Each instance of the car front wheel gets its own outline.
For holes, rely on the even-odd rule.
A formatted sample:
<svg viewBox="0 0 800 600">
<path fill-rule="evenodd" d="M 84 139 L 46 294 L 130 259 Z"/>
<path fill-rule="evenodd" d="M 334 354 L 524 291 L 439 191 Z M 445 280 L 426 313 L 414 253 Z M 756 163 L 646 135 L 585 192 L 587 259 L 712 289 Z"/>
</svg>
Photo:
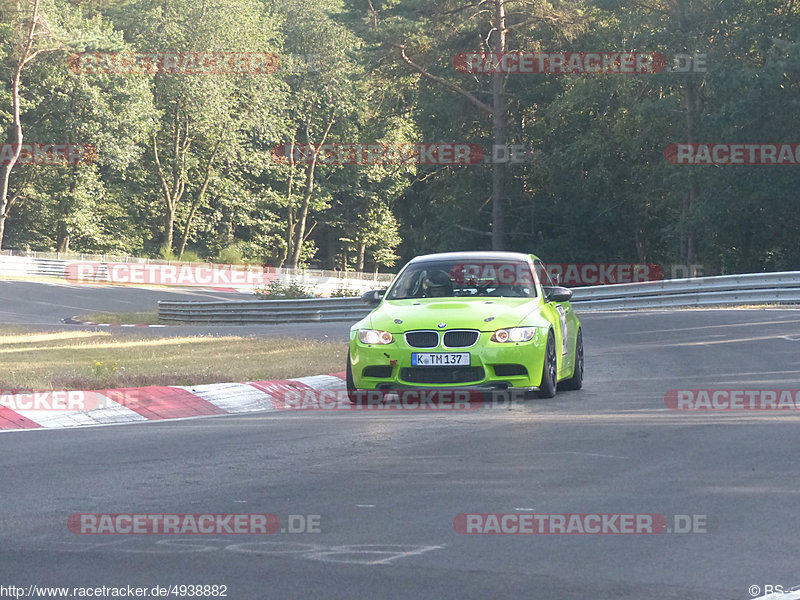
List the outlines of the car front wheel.
<svg viewBox="0 0 800 600">
<path fill-rule="evenodd" d="M 545 358 L 543 366 L 542 378 L 538 393 L 538 398 L 552 398 L 556 395 L 557 379 L 557 361 L 555 345 L 555 339 L 552 330 L 548 334 L 545 353 Z"/>
<path fill-rule="evenodd" d="M 577 336 L 575 352 L 575 364 L 573 376 L 569 379 L 562 382 L 559 386 L 567 390 L 578 390 L 582 388 L 584 369 L 584 352 L 582 340 L 582 332 L 579 328 Z"/>
<path fill-rule="evenodd" d="M 348 397 L 351 403 L 358 404 L 362 392 L 355 388 L 352 371 L 351 358 L 350 350 L 348 352 L 346 370 L 346 389 Z"/>
</svg>

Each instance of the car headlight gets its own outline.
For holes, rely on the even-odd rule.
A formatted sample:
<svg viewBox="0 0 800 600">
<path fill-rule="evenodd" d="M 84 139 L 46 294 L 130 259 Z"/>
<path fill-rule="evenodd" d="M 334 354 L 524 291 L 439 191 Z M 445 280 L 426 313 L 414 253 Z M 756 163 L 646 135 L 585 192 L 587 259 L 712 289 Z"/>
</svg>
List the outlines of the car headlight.
<svg viewBox="0 0 800 600">
<path fill-rule="evenodd" d="M 536 327 L 513 327 L 515 328 L 502 329 L 495 331 L 491 339 L 492 341 L 502 343 L 511 343 L 526 342 L 531 340 L 535 336 L 537 329 Z"/>
<path fill-rule="evenodd" d="M 359 330 L 358 335 L 360 342 L 366 344 L 376 344 L 383 345 L 393 343 L 393 335 L 387 331 L 367 329 L 365 330 Z"/>
</svg>

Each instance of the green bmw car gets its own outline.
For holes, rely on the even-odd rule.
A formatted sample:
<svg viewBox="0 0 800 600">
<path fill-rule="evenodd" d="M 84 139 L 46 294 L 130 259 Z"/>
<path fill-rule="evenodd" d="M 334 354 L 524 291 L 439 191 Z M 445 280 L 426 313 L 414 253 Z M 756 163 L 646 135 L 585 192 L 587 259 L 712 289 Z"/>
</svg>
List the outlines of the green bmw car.
<svg viewBox="0 0 800 600">
<path fill-rule="evenodd" d="M 420 256 L 407 263 L 388 289 L 368 292 L 361 297 L 376 308 L 351 328 L 346 380 L 349 398 L 356 403 L 369 390 L 389 392 L 412 388 L 462 388 L 536 391 L 543 398 L 553 397 L 558 389 L 581 389 L 583 379 L 584 361 L 581 325 L 570 304 L 571 290 L 539 279 L 548 277 L 540 260 L 532 255 L 508 252 L 455 252 Z"/>
</svg>

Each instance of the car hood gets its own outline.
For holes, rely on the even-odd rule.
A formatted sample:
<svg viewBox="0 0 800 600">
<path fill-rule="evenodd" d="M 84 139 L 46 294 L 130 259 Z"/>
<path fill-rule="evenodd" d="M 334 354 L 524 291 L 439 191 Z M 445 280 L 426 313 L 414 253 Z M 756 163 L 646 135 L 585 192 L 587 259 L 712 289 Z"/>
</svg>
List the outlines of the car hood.
<svg viewBox="0 0 800 600">
<path fill-rule="evenodd" d="M 440 323 L 447 323 L 443 328 L 451 329 L 466 328 L 487 331 L 516 326 L 529 314 L 538 310 L 539 298 L 484 298 L 409 299 L 382 302 L 368 317 L 369 327 L 397 333 L 417 329 L 437 329 Z M 542 326 L 546 324 L 542 319 Z"/>
</svg>

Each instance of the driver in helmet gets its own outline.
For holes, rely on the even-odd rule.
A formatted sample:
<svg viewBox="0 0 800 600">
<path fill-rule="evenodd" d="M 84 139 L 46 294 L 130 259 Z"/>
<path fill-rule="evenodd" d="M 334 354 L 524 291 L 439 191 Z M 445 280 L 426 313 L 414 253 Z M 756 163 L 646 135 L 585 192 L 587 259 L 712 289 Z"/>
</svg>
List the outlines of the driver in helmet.
<svg viewBox="0 0 800 600">
<path fill-rule="evenodd" d="M 426 297 L 447 297 L 453 295 L 453 287 L 448 273 L 440 270 L 431 272 L 424 277 L 422 284 L 423 289 Z"/>
</svg>

